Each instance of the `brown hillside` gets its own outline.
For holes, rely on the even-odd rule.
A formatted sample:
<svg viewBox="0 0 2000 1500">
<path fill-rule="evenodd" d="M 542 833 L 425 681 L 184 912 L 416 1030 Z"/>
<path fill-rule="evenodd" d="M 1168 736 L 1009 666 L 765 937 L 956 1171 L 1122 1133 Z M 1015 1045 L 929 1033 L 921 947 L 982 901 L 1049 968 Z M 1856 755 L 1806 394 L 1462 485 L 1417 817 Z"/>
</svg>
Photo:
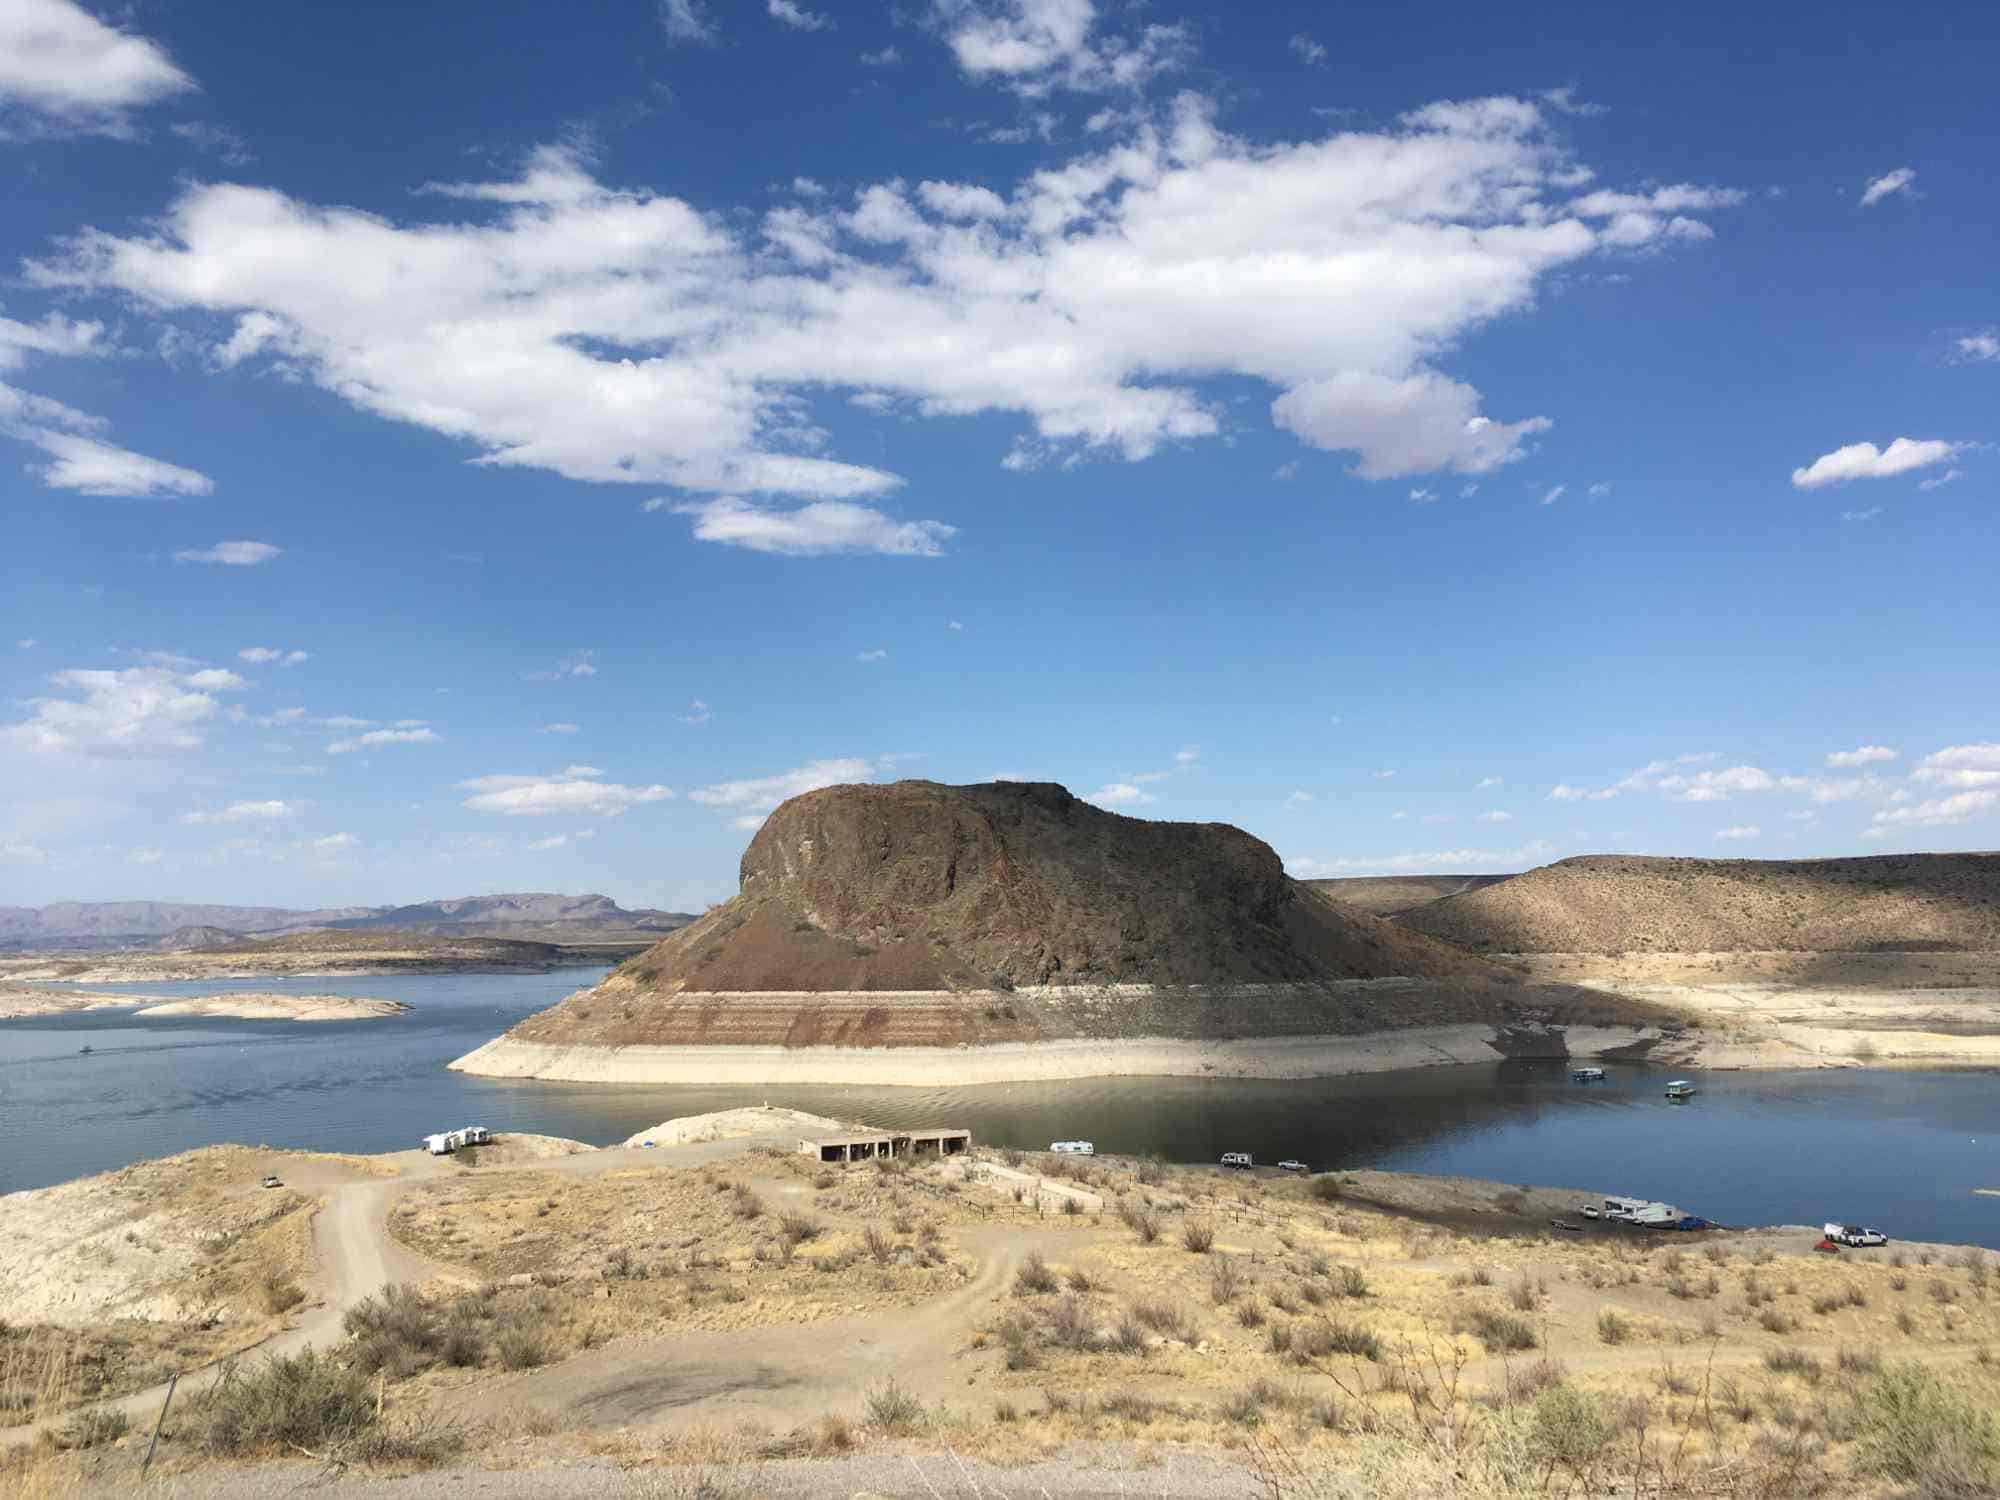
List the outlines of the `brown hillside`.
<svg viewBox="0 0 2000 1500">
<path fill-rule="evenodd" d="M 628 971 L 664 991 L 985 989 L 995 985 L 1146 983 L 1180 985 L 1408 976 L 1432 978 L 1488 975 L 1488 965 L 1429 940 L 1333 905 L 1287 877 L 1271 847 L 1230 825 L 1148 821 L 1105 812 L 1056 785 L 1006 782 L 957 787 L 907 781 L 825 789 L 795 798 L 776 811 L 752 841 L 741 862 L 741 895 L 631 962 Z"/>
<path fill-rule="evenodd" d="M 1899 855 L 1807 861 L 1712 860 L 1627 856 L 1592 856 L 1563 860 L 1489 887 L 1416 908 L 1398 919 L 1402 926 L 1468 948 L 1502 952 L 1957 951 L 2000 949 L 2000 853 Z"/>
<path fill-rule="evenodd" d="M 1344 905 L 1380 917 L 1392 917 L 1443 898 L 1490 886 L 1511 879 L 1512 875 L 1473 875 L 1427 875 L 1327 878 L 1302 881 L 1304 885 Z"/>
</svg>

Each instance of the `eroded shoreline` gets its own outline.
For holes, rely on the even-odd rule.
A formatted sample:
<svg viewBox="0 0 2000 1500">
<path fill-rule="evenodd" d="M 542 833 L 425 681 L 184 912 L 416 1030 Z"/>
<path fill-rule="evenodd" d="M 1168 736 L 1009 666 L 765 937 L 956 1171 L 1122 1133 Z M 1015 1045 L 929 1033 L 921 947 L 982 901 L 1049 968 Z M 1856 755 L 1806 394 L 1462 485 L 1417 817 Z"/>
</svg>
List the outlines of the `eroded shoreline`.
<svg viewBox="0 0 2000 1500">
<path fill-rule="evenodd" d="M 1292 1079 L 1330 1077 L 1494 1061 L 1512 1055 L 1575 1056 L 1659 1055 L 1666 1034 L 1644 1027 L 1578 1027 L 1547 1033 L 1547 1049 L 1524 1049 L 1520 1031 L 1501 1035 L 1488 1025 L 1464 1024 L 1373 1033 L 1198 1041 L 1169 1038 L 1065 1039 L 959 1047 L 786 1047 L 778 1045 L 607 1046 L 537 1043 L 500 1037 L 451 1063 L 451 1069 L 480 1076 L 579 1082 L 837 1084 L 901 1086 L 951 1086 L 1132 1076 Z"/>
</svg>

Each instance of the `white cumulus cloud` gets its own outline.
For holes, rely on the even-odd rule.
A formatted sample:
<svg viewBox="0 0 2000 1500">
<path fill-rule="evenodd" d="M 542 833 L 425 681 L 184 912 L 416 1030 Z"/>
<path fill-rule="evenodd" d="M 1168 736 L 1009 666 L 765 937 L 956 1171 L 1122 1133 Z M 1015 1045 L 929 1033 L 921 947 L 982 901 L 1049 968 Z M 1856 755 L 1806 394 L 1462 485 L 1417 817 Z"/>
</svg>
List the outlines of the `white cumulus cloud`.
<svg viewBox="0 0 2000 1500">
<path fill-rule="evenodd" d="M 734 497 L 675 505 L 676 512 L 693 516 L 695 538 L 770 553 L 809 556 L 843 552 L 869 552 L 894 556 L 938 557 L 956 528 L 933 520 L 898 521 L 876 508 L 849 502 L 823 501 L 790 510 L 758 505 Z"/>
<path fill-rule="evenodd" d="M 1932 828 L 1959 825 L 2000 807 L 2000 790 L 1983 789 L 1958 792 L 1946 797 L 1916 801 L 1876 811 L 1871 818 L 1869 836 L 1883 836 L 1905 828 Z"/>
<path fill-rule="evenodd" d="M 1113 782 L 1108 784 L 1087 796 L 1084 800 L 1107 807 L 1148 804 L 1157 800 L 1153 795 L 1144 791 L 1141 787 L 1128 783 Z"/>
<path fill-rule="evenodd" d="M 575 152 L 543 147 L 508 180 L 438 185 L 449 214 L 393 218 L 230 182 L 185 186 L 141 234 L 85 231 L 27 269 L 33 285 L 124 293 L 147 316 L 197 312 L 238 321 L 226 347 L 242 368 L 314 383 L 373 415 L 442 432 L 489 465 L 532 467 L 579 480 L 675 487 L 693 501 L 698 535 L 776 551 L 936 551 L 940 523 L 773 508 L 769 497 L 858 503 L 899 488 L 897 473 L 800 447 L 801 405 L 821 393 L 886 395 L 920 419 L 1000 414 L 1023 422 L 1028 453 L 1143 460 L 1163 448 L 1223 436 L 1223 412 L 1203 382 L 1242 378 L 1269 389 L 1276 424 L 1312 446 L 1353 454 L 1358 473 L 1382 479 L 1449 469 L 1477 475 L 1514 459 L 1549 418 L 1486 414 L 1481 392 L 1434 367 L 1441 355 L 1493 320 L 1534 311 L 1549 276 L 1646 233 L 1687 239 L 1657 193 L 1609 218 L 1567 201 L 1581 168 L 1531 100 L 1464 101 L 1415 111 L 1394 125 L 1272 144 L 1227 133 L 1191 94 L 991 193 L 1005 206 L 952 194 L 936 209 L 900 178 L 773 208 L 754 224 L 653 190 L 600 183 Z M 952 4 L 943 23 L 963 66 L 1026 86 L 1145 70 L 1144 44 L 1115 49 L 1094 38 L 1095 9 L 1083 0 L 1023 0 L 1015 5 Z M 708 25 L 691 0 L 669 0 L 663 16 L 690 37 Z"/>
<path fill-rule="evenodd" d="M 1825 757 L 1825 763 L 1832 767 L 1852 767 L 1892 761 L 1899 758 L 1899 752 L 1893 748 L 1877 745 L 1865 745 L 1852 750 L 1832 752 Z"/>
<path fill-rule="evenodd" d="M 1807 489 L 1858 479 L 1891 477 L 1950 459 L 1963 445 L 1943 440 L 1918 440 L 1900 436 L 1880 450 L 1871 442 L 1853 443 L 1816 458 L 1811 465 L 1793 470 L 1790 481 L 1796 488 Z"/>
<path fill-rule="evenodd" d="M 1953 349 L 1956 359 L 1965 362 L 1983 362 L 2000 361 L 2000 330 L 1989 330 L 1953 339 Z"/>
<path fill-rule="evenodd" d="M 602 781 L 603 772 L 591 766 L 571 766 L 553 776 L 490 775 L 458 783 L 461 789 L 475 793 L 461 804 L 471 810 L 511 816 L 583 815 L 609 818 L 621 815 L 632 808 L 674 797 L 672 789 L 663 785 L 629 786 Z"/>
<path fill-rule="evenodd" d="M 197 87 L 156 42 L 106 24 L 72 0 L 8 0 L 0 6 L 0 100 L 22 104 L 61 125 L 119 135 L 129 134 L 128 111 Z"/>
<path fill-rule="evenodd" d="M 1753 841 L 1761 835 L 1761 829 L 1754 825 L 1738 825 L 1717 830 L 1715 839 L 1726 841 Z"/>
<path fill-rule="evenodd" d="M 1919 783 L 1965 790 L 2000 787 L 2000 743 L 1976 743 L 1950 747 L 1927 756 L 1911 777 Z"/>
<path fill-rule="evenodd" d="M 271 544 L 256 541 L 241 540 L 220 542 L 211 547 L 175 550 L 174 557 L 179 561 L 217 564 L 232 566 L 254 566 L 266 563 L 281 555 L 283 549 Z"/>
<path fill-rule="evenodd" d="M 70 695 L 30 699 L 30 717 L 0 729 L 0 742 L 39 753 L 103 756 L 149 756 L 197 749 L 204 743 L 203 726 L 220 711 L 214 691 L 243 684 L 231 674 L 191 673 L 168 666 L 146 666 L 119 670 L 66 670 L 51 675 L 49 682 Z"/>
<path fill-rule="evenodd" d="M 850 757 L 814 760 L 798 768 L 769 776 L 725 781 L 689 792 L 691 802 L 746 813 L 766 814 L 791 797 L 832 785 L 863 782 L 873 779 L 880 769 L 874 760 Z"/>
<path fill-rule="evenodd" d="M 237 654 L 240 660 L 255 665 L 277 665 L 283 667 L 300 665 L 310 659 L 310 653 L 302 650 L 289 650 L 260 646 L 241 649 Z"/>
</svg>

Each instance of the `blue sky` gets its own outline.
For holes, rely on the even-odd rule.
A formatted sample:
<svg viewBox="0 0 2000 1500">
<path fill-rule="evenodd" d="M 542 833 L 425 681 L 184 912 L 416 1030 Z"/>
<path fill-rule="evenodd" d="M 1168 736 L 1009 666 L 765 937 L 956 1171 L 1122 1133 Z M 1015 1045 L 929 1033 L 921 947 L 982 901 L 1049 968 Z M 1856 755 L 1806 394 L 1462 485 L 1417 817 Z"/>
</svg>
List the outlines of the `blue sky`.
<svg viewBox="0 0 2000 1500">
<path fill-rule="evenodd" d="M 748 833 L 782 796 L 835 780 L 1048 778 L 1136 816 L 1231 821 L 1272 842 L 1297 874 L 1510 869 L 1606 850 L 1777 856 L 2000 845 L 2000 666 L 1993 571 L 2000 306 L 1991 164 L 2000 21 L 1989 7 L 1537 9 L 1533 26 L 1495 6 L 1204 7 L 1083 0 L 934 0 L 890 8 L 768 0 L 298 7 L 0 0 L 0 615 L 0 903 L 145 897 L 318 904 L 536 887 L 682 908 L 729 894 Z"/>
</svg>

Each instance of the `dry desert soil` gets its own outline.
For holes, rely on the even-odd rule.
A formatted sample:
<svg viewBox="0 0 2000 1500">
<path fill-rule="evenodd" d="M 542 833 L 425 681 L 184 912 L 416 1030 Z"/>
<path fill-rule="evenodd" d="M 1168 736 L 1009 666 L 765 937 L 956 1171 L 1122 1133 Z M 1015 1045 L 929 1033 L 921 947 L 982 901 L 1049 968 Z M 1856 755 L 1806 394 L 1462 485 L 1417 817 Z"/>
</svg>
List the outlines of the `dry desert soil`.
<svg viewBox="0 0 2000 1500">
<path fill-rule="evenodd" d="M 87 1300 L 62 1303 L 53 1269 L 33 1304 L 7 1307 L 0 1386 L 20 1426 L 0 1481 L 22 1494 L 256 1495 L 304 1484 L 341 1494 L 932 1495 L 1087 1494 L 1381 1496 L 1541 1494 L 1893 1495 L 1917 1480 L 1998 1481 L 2000 1292 L 1990 1252 L 1924 1244 L 1818 1254 L 1805 1227 L 1663 1236 L 1574 1218 L 1593 1192 L 1356 1172 L 1309 1179 L 979 1150 L 968 1159 L 827 1166 L 794 1150 L 801 1120 L 753 1112 L 730 1122 L 667 1123 L 655 1133 L 693 1144 L 594 1151 L 547 1140 L 506 1141 L 478 1160 L 297 1158 L 223 1148 L 0 1201 L 0 1223 L 28 1225 L 17 1263 L 83 1264 L 62 1239 L 77 1224 L 102 1251 Z M 94 1348 L 151 1296 L 154 1318 L 179 1331 L 160 1298 L 204 1279 L 233 1342 L 270 1334 L 232 1380 L 184 1380 L 144 1491 L 134 1481 L 162 1392 L 149 1387 L 91 1417 L 84 1373 L 54 1370 L 64 1347 Z M 177 1224 L 234 1224 L 218 1274 Z M 280 1315 L 258 1310 L 267 1265 L 304 1296 Z M 159 1368 L 196 1366 L 218 1349 L 173 1342 L 158 1350 Z M 286 1177 L 282 1198 L 253 1185 L 266 1169 Z M 118 1225 L 129 1218 L 152 1260 L 124 1243 Z"/>
</svg>

